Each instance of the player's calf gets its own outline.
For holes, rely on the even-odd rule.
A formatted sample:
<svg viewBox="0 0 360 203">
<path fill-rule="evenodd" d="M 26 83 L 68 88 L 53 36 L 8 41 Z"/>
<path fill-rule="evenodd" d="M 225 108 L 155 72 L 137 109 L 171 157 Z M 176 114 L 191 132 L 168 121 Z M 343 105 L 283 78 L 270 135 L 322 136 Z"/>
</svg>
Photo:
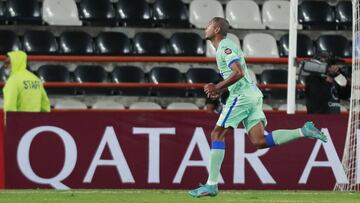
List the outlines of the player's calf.
<svg viewBox="0 0 360 203">
<path fill-rule="evenodd" d="M 254 146 L 258 149 L 261 149 L 268 148 L 268 146 L 266 142 L 265 136 L 261 137 L 263 138 L 254 139 L 250 139 L 250 140 L 253 145 Z"/>
</svg>

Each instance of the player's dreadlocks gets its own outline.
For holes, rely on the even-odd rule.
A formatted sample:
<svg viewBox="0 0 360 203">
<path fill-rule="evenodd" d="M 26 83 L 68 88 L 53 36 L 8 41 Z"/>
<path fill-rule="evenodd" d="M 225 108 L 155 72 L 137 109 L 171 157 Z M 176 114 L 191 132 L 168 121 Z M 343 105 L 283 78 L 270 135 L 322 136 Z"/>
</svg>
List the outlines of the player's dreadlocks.
<svg viewBox="0 0 360 203">
<path fill-rule="evenodd" d="M 229 30 L 229 22 L 224 18 L 219 17 L 215 17 L 210 21 L 220 28 L 220 34 L 225 37 L 227 34 Z"/>
</svg>

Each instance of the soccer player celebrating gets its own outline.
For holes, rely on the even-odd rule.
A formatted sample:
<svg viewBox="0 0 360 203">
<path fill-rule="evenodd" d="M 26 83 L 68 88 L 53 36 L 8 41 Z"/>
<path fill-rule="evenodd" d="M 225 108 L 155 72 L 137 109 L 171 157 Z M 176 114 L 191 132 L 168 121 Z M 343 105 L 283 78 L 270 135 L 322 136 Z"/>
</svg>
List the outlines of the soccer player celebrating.
<svg viewBox="0 0 360 203">
<path fill-rule="evenodd" d="M 243 53 L 232 41 L 226 38 L 229 28 L 229 24 L 227 20 L 219 17 L 215 17 L 210 21 L 205 30 L 205 39 L 210 40 L 216 51 L 216 60 L 220 73 L 224 80 L 216 84 L 210 83 L 204 86 L 204 90 L 208 97 L 215 98 L 219 96 L 223 90 L 227 88 L 230 94 L 215 127 L 211 133 L 211 148 L 210 161 L 209 165 L 210 169 L 207 183 L 194 190 L 189 191 L 189 194 L 194 197 L 215 196 L 218 194 L 218 179 L 222 162 L 224 158 L 225 150 L 225 137 L 227 132 L 235 128 L 242 122 L 252 143 L 257 149 L 268 148 L 278 145 L 284 144 L 302 137 L 306 137 L 314 139 L 319 139 L 324 142 L 327 142 L 327 137 L 318 130 L 312 122 L 306 122 L 302 128 L 290 130 L 276 130 L 264 136 L 264 131 L 267 121 L 262 109 L 263 96 L 261 91 L 257 87 L 250 78 Z"/>
</svg>

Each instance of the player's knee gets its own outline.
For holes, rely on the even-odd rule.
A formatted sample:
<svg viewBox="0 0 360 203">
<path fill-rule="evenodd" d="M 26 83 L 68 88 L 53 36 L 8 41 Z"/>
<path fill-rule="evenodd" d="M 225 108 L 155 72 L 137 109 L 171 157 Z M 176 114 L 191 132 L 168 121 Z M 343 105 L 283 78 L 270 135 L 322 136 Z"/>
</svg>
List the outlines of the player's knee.
<svg viewBox="0 0 360 203">
<path fill-rule="evenodd" d="M 211 132 L 211 140 L 214 141 L 223 141 L 224 139 L 221 134 L 220 132 L 214 130 L 214 131 Z"/>
<path fill-rule="evenodd" d="M 260 149 L 267 148 L 266 141 L 261 139 L 257 139 L 259 140 L 252 140 L 252 144 L 258 149 Z"/>
</svg>

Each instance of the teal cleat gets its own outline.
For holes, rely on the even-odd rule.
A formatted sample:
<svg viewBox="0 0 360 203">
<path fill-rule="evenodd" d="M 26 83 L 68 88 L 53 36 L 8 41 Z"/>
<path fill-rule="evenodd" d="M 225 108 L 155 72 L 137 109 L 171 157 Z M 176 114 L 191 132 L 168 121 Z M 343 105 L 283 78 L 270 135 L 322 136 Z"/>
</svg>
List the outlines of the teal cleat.
<svg viewBox="0 0 360 203">
<path fill-rule="evenodd" d="M 193 197 L 198 197 L 196 198 L 207 196 L 214 197 L 219 193 L 217 185 L 210 185 L 204 184 L 206 185 L 200 184 L 200 187 L 196 189 L 189 191 L 189 194 Z"/>
<path fill-rule="evenodd" d="M 319 130 L 314 126 L 313 122 L 309 122 L 309 121 L 304 124 L 304 125 L 301 129 L 302 132 L 305 137 L 308 137 L 312 139 L 318 139 L 326 143 L 328 140 L 328 138 Z"/>
</svg>

